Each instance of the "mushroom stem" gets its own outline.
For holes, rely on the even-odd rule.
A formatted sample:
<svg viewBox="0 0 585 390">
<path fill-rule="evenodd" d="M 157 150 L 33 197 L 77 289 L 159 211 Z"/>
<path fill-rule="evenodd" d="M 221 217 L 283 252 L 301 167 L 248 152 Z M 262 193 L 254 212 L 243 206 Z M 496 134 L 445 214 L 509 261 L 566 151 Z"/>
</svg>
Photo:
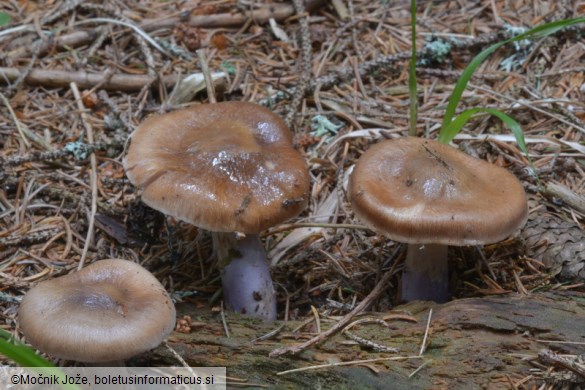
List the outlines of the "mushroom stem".
<svg viewBox="0 0 585 390">
<path fill-rule="evenodd" d="M 227 307 L 233 311 L 252 316 L 261 318 L 268 322 L 276 320 L 276 298 L 269 267 L 265 252 L 258 235 L 251 234 L 242 239 L 237 239 L 234 233 L 223 233 L 213 232 L 213 239 L 214 247 L 217 254 L 222 275 L 223 296 Z"/>
<path fill-rule="evenodd" d="M 447 253 L 448 246 L 444 245 L 430 244 L 409 244 L 401 281 L 401 293 L 400 300 L 404 302 L 416 300 L 430 300 L 440 303 L 448 301 L 450 297 L 449 290 L 448 260 Z"/>
</svg>

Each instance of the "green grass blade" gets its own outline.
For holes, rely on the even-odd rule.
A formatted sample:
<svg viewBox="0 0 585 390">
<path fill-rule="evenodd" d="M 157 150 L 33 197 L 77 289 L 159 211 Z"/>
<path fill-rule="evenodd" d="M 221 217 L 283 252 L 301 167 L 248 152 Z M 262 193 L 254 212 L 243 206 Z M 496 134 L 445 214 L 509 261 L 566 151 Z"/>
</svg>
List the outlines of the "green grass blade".
<svg viewBox="0 0 585 390">
<path fill-rule="evenodd" d="M 30 368 L 37 372 L 47 376 L 52 375 L 56 375 L 61 379 L 65 377 L 64 373 L 50 362 L 39 356 L 30 348 L 22 344 L 12 340 L 12 335 L 8 332 L 0 328 L 0 353 L 12 360 L 22 367 Z M 66 384 L 61 386 L 61 388 L 67 390 L 81 390 L 78 385 Z"/>
<path fill-rule="evenodd" d="M 512 132 L 516 139 L 518 145 L 521 150 L 526 156 L 528 159 L 528 151 L 525 140 L 524 133 L 522 129 L 520 124 L 514 119 L 508 115 L 503 112 L 496 109 L 490 108 L 486 108 L 484 111 L 499 118 Z"/>
<path fill-rule="evenodd" d="M 438 141 L 444 144 L 448 144 L 461 130 L 470 119 L 476 114 L 482 110 L 478 108 L 469 109 L 462 112 L 449 122 L 448 126 L 440 131 Z"/>
<path fill-rule="evenodd" d="M 410 119 L 409 136 L 416 136 L 416 131 L 418 108 L 417 88 L 416 69 L 416 0 L 411 0 L 411 42 L 412 48 L 411 57 L 409 65 L 409 82 L 408 80 L 409 88 L 410 110 Z"/>
<path fill-rule="evenodd" d="M 4 26 L 10 23 L 11 19 L 10 15 L 4 12 L 0 12 L 0 27 Z"/>
<path fill-rule="evenodd" d="M 464 70 L 457 82 L 448 103 L 441 127 L 439 140 L 448 138 L 448 136 L 441 137 L 441 133 L 446 132 L 454 118 L 456 109 L 461 99 L 463 92 L 472 76 L 475 71 L 484 60 L 491 54 L 502 46 L 509 43 L 526 39 L 533 39 L 543 37 L 558 31 L 563 28 L 579 23 L 585 22 L 585 17 L 558 21 L 544 24 L 536 27 L 526 32 L 493 45 L 489 47 L 477 55 Z"/>
<path fill-rule="evenodd" d="M 450 142 L 473 116 L 479 113 L 488 113 L 497 117 L 512 131 L 521 150 L 528 156 L 528 150 L 525 142 L 524 133 L 519 123 L 513 118 L 501 111 L 491 108 L 473 108 L 462 112 L 453 119 L 445 131 L 441 132 L 439 138 L 439 142 L 446 144 Z"/>
<path fill-rule="evenodd" d="M 13 360 L 22 367 L 55 367 L 50 362 L 37 355 L 33 350 L 22 344 L 8 341 L 12 338 L 10 333 L 0 329 L 0 353 Z"/>
</svg>

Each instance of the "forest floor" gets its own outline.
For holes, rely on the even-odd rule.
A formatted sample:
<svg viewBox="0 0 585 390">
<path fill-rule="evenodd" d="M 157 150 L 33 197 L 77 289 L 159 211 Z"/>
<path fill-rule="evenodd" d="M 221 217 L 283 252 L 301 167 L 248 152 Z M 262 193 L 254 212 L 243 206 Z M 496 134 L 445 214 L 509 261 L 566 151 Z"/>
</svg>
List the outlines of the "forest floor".
<svg viewBox="0 0 585 390">
<path fill-rule="evenodd" d="M 15 0 L 0 3 L 0 327 L 19 337 L 17 310 L 23 295 L 38 282 L 73 272 L 79 266 L 110 257 L 137 261 L 156 275 L 178 304 L 182 328 L 170 336 L 168 344 L 191 365 L 227 365 L 230 385 L 241 387 L 385 388 L 390 380 L 398 388 L 474 388 L 545 389 L 585 387 L 585 118 L 585 22 L 556 32 L 546 38 L 507 45 L 489 56 L 471 79 L 459 108 L 494 107 L 515 118 L 523 127 L 530 158 L 521 151 L 509 129 L 493 116 L 479 115 L 468 123 L 452 144 L 465 152 L 511 171 L 522 183 L 528 196 L 529 218 L 525 228 L 505 241 L 483 247 L 451 247 L 449 252 L 453 300 L 441 306 L 421 301 L 399 306 L 395 298 L 406 247 L 368 229 L 355 216 L 345 194 L 346 172 L 369 146 L 383 139 L 405 136 L 409 127 L 408 61 L 411 51 L 410 2 L 353 0 L 261 1 L 250 0 L 124 1 L 87 2 L 79 0 L 38 2 Z M 309 206 L 299 217 L 262 233 L 277 288 L 279 317 L 272 326 L 222 311 L 219 274 L 213 258 L 209 233 L 168 217 L 140 203 L 140 194 L 125 177 L 122 160 L 129 135 L 146 117 L 209 101 L 204 83 L 185 85 L 184 77 L 202 73 L 199 49 L 213 76 L 217 100 L 251 101 L 267 106 L 287 120 L 297 146 L 310 165 L 311 187 Z M 538 24 L 585 15 L 585 1 L 494 0 L 420 2 L 417 11 L 418 134 L 436 139 L 447 102 L 463 69 L 480 50 Z M 137 365 L 180 364 L 162 347 L 137 359 Z M 294 350 L 296 344 L 320 335 L 319 343 Z M 361 302 L 366 302 L 368 310 L 345 317 Z M 282 373 L 288 370 L 317 365 L 303 372 Z M 333 327 L 338 334 L 323 333 Z M 400 348 L 395 354 L 385 347 Z"/>
</svg>

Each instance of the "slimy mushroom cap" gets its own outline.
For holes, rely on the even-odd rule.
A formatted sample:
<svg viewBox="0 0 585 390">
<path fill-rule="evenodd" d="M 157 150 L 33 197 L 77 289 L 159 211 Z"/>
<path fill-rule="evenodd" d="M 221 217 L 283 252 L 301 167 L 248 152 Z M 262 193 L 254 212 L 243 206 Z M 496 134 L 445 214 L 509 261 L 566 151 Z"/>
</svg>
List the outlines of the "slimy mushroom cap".
<svg viewBox="0 0 585 390">
<path fill-rule="evenodd" d="M 309 178 L 307 165 L 300 153 L 292 147 L 292 134 L 281 118 L 262 106 L 245 102 L 224 102 L 202 105 L 146 119 L 131 136 L 131 144 L 124 162 L 127 175 L 132 183 L 143 190 L 142 198 L 145 203 L 158 210 L 210 231 L 227 232 L 235 231 L 254 234 L 299 214 L 307 205 L 309 190 Z"/>
<path fill-rule="evenodd" d="M 516 177 L 504 169 L 467 155 L 454 148 L 429 139 L 410 137 L 383 141 L 373 146 L 360 157 L 350 177 L 349 192 L 353 208 L 358 217 L 380 232 L 396 241 L 414 244 L 475 245 L 498 242 L 509 236 L 522 226 L 527 218 L 527 201 L 525 191 Z"/>
<path fill-rule="evenodd" d="M 78 272 L 39 283 L 26 294 L 20 306 L 18 315 L 20 326 L 28 342 L 36 348 L 50 355 L 64 359 L 93 363 L 123 360 L 158 346 L 165 337 L 174 329 L 176 316 L 174 305 L 163 287 L 153 275 L 138 264 L 126 260 L 108 259 L 95 262 Z"/>
</svg>

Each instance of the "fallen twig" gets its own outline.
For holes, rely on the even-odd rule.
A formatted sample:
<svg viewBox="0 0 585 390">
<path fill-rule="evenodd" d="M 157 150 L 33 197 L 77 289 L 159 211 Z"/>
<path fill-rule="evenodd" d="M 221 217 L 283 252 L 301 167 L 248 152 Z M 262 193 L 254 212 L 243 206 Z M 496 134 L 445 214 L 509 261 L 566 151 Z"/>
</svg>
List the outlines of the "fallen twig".
<svg viewBox="0 0 585 390">
<path fill-rule="evenodd" d="M 23 247 L 38 243 L 46 242 L 50 238 L 55 236 L 60 230 L 60 228 L 52 228 L 45 230 L 37 231 L 27 234 L 17 233 L 19 234 L 12 235 L 5 237 L 0 237 L 0 247 Z"/>
<path fill-rule="evenodd" d="M 90 173 L 91 191 L 91 206 L 88 225 L 88 229 L 83 250 L 78 266 L 78 271 L 82 269 L 90 246 L 93 242 L 94 236 L 95 217 L 97 212 L 97 200 L 98 194 L 97 185 L 97 159 L 94 151 L 90 155 L 90 161 L 91 169 Z M 94 143 L 93 128 L 89 122 L 85 111 L 85 107 L 81 95 L 77 86 L 75 83 L 71 83 L 70 86 L 76 101 L 78 109 L 79 109 L 82 123 L 85 127 L 88 144 L 93 145 Z"/>
<path fill-rule="evenodd" d="M 30 72 L 25 79 L 25 82 L 31 85 L 41 85 L 48 88 L 55 87 L 67 87 L 72 83 L 76 83 L 80 89 L 88 89 L 100 84 L 107 90 L 131 92 L 141 90 L 144 86 L 154 82 L 155 78 L 148 75 L 115 74 L 110 77 L 103 73 L 90 73 L 82 71 L 74 72 L 69 71 L 45 70 L 35 69 Z M 15 68 L 0 67 L 0 83 L 11 82 L 15 81 L 22 75 L 23 70 Z M 166 87 L 171 88 L 177 82 L 177 75 L 161 76 L 161 81 Z"/>
<path fill-rule="evenodd" d="M 231 337 L 227 323 L 225 316 L 223 301 L 221 301 L 220 308 L 220 314 L 222 322 L 223 327 L 227 338 L 229 338 Z"/>
<path fill-rule="evenodd" d="M 299 111 L 299 107 L 305 94 L 311 75 L 311 62 L 312 54 L 311 37 L 309 28 L 308 15 L 306 14 L 304 5 L 302 0 L 293 0 L 294 7 L 296 12 L 299 17 L 301 45 L 301 49 L 299 65 L 299 79 L 285 118 L 285 123 L 291 128 L 295 114 Z"/>
<path fill-rule="evenodd" d="M 58 159 L 62 159 L 75 154 L 74 150 L 68 149 L 61 149 L 59 150 L 44 152 L 38 152 L 34 151 L 26 155 L 20 155 L 4 158 L 0 157 L 0 167 L 7 167 L 16 166 L 31 162 L 42 162 L 53 161 Z M 88 145 L 84 144 L 86 149 L 84 150 L 88 153 L 92 153 L 99 150 L 105 150 L 116 145 L 100 142 L 92 145 Z"/>
<path fill-rule="evenodd" d="M 207 91 L 209 103 L 213 104 L 217 102 L 213 81 L 208 64 L 208 63 L 204 49 L 198 49 L 197 52 L 201 69 L 204 76 L 205 83 Z"/>
<path fill-rule="evenodd" d="M 429 311 L 429 315 L 427 321 L 425 332 L 422 343 L 419 353 L 420 356 L 422 356 L 426 350 L 427 344 L 428 334 L 429 336 L 430 325 L 433 309 L 432 311 L 432 307 Z"/>
<path fill-rule="evenodd" d="M 580 212 L 585 214 L 585 197 L 576 193 L 572 191 L 568 188 L 562 185 L 554 183 L 548 183 L 546 186 L 545 191 L 547 195 L 559 198 L 565 203 L 569 206 Z"/>
<path fill-rule="evenodd" d="M 261 341 L 267 340 L 275 336 L 283 330 L 286 324 L 284 323 L 283 323 L 275 329 L 266 334 L 263 335 L 251 341 L 252 344 L 256 342 Z"/>
<path fill-rule="evenodd" d="M 541 361 L 545 363 L 549 364 L 569 370 L 581 377 L 585 380 L 585 364 L 579 361 L 579 357 L 576 356 L 573 358 L 568 357 L 557 354 L 550 350 L 546 349 L 539 352 L 538 356 Z"/>
<path fill-rule="evenodd" d="M 400 361 L 412 359 L 422 359 L 422 356 L 403 356 L 399 357 L 379 358 L 352 361 L 335 363 L 319 365 L 305 367 L 294 369 L 289 370 L 276 373 L 276 375 L 283 375 L 291 373 L 311 370 L 323 368 L 334 367 L 363 364 L 376 362 L 389 361 Z"/>
<path fill-rule="evenodd" d="M 356 335 L 349 331 L 345 330 L 344 329 L 343 334 L 359 344 L 372 349 L 377 352 L 390 353 L 395 353 L 399 352 L 399 349 L 394 347 L 390 347 L 380 344 L 376 343 L 372 341 Z"/>
</svg>

